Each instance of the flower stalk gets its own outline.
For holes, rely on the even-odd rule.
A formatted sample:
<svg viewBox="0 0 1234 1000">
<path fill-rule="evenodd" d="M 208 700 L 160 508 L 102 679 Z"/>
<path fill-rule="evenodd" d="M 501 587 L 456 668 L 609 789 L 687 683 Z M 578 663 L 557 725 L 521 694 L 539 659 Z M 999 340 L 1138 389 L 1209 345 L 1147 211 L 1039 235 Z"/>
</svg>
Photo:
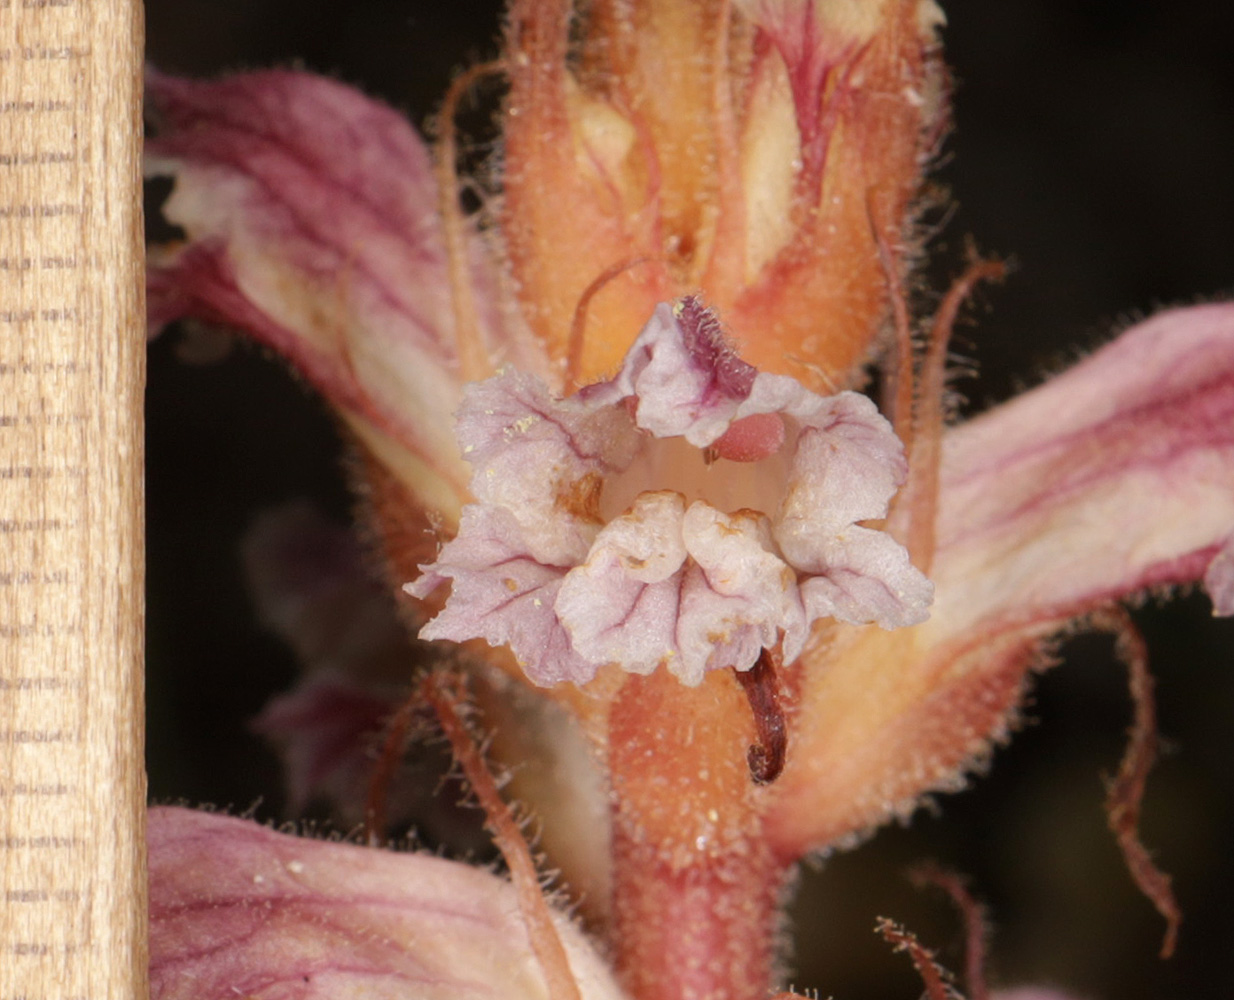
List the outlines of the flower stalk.
<svg viewBox="0 0 1234 1000">
<path fill-rule="evenodd" d="M 764 995 L 775 981 L 784 895 L 792 862 L 776 856 L 762 832 L 761 791 L 751 777 L 744 754 L 752 729 L 744 699 L 730 672 L 714 672 L 699 688 L 683 689 L 674 679 L 661 672 L 629 680 L 613 707 L 609 735 L 613 798 L 613 940 L 618 971 L 631 997 L 736 999 Z"/>
</svg>

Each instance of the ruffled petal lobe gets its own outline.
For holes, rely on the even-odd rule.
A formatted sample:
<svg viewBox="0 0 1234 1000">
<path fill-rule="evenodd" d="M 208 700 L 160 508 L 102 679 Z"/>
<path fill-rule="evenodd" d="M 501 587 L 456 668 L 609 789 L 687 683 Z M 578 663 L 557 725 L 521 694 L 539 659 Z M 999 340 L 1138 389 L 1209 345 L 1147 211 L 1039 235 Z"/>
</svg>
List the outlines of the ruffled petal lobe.
<svg viewBox="0 0 1234 1000">
<path fill-rule="evenodd" d="M 444 609 L 418 633 L 422 639 L 462 642 L 481 637 L 493 646 L 509 645 L 524 672 L 537 684 L 548 686 L 567 680 L 587 681 L 595 674 L 596 666 L 585 661 L 574 649 L 554 607 L 568 567 L 540 563 L 530 549 L 517 519 L 507 508 L 495 505 L 470 505 L 463 510 L 458 536 L 443 547 L 436 562 L 406 590 L 422 600 L 448 579 L 451 583 L 450 597 Z"/>
</svg>

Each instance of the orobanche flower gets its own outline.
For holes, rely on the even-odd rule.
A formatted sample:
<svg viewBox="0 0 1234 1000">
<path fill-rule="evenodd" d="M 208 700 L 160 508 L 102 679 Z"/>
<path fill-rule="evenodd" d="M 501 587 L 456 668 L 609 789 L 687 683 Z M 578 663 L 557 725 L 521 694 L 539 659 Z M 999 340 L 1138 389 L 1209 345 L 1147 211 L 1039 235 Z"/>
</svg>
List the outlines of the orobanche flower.
<svg viewBox="0 0 1234 1000">
<path fill-rule="evenodd" d="M 709 668 L 751 669 L 764 651 L 778 646 L 786 663 L 798 659 L 814 622 L 822 618 L 894 628 L 924 621 L 933 588 L 891 536 L 856 522 L 885 517 L 889 500 L 908 472 L 900 442 L 868 398 L 853 392 L 822 398 L 788 377 L 756 372 L 725 342 L 717 318 L 694 297 L 658 306 L 612 380 L 591 385 L 568 399 L 554 399 L 540 380 L 512 371 L 467 388 L 459 418 L 459 443 L 474 469 L 470 489 L 481 503 L 464 508 L 458 534 L 409 591 L 424 599 L 445 579 L 453 580 L 450 600 L 420 637 L 461 641 L 479 636 L 512 648 L 525 672 L 536 684 L 587 683 L 607 662 L 643 675 L 662 665 L 688 685 L 698 685 Z"/>
<path fill-rule="evenodd" d="M 947 336 L 969 289 L 999 268 L 975 261 L 920 331 L 910 313 L 923 173 L 946 125 L 936 6 L 927 0 L 594 0 L 512 0 L 504 49 L 500 156 L 474 216 L 462 212 L 452 118 L 471 73 L 449 91 L 432 150 L 397 113 L 335 82 L 296 72 L 254 73 L 206 83 L 150 76 L 154 123 L 148 169 L 176 180 L 164 214 L 186 235 L 151 255 L 150 314 L 154 328 L 186 315 L 236 328 L 283 354 L 330 401 L 355 446 L 357 488 L 392 591 L 410 582 L 408 618 L 438 640 L 486 639 L 452 659 L 469 669 L 505 762 L 521 765 L 507 789 L 539 813 L 543 847 L 576 889 L 629 998 L 749 1000 L 773 989 L 785 886 L 802 855 L 851 843 L 940 790 L 956 789 L 1008 733 L 1030 679 L 1058 631 L 1087 616 L 1119 630 L 1129 664 L 1147 670 L 1117 601 L 1158 587 L 1203 583 L 1218 614 L 1234 614 L 1234 305 L 1162 311 L 1045 384 L 954 428 L 945 423 Z M 1143 752 L 1111 809 L 1135 876 L 1174 925 L 1177 908 L 1134 834 Z M 248 993 L 263 962 L 288 970 L 275 934 L 258 946 L 240 934 L 219 942 L 220 986 Z M 448 939 L 408 936 L 370 968 L 375 978 L 400 949 L 452 952 Z M 347 910 L 346 889 L 330 883 L 313 905 Z M 859 394 L 877 363 L 882 406 Z M 345 732 L 325 718 L 319 687 L 314 732 Z M 240 824 L 212 829 L 221 842 L 246 837 Z M 530 860 L 518 876 L 542 906 Z M 411 881 L 396 894 L 412 906 L 425 893 Z M 174 879 L 176 854 L 153 878 Z M 396 873 L 376 851 L 372 871 Z"/>
</svg>

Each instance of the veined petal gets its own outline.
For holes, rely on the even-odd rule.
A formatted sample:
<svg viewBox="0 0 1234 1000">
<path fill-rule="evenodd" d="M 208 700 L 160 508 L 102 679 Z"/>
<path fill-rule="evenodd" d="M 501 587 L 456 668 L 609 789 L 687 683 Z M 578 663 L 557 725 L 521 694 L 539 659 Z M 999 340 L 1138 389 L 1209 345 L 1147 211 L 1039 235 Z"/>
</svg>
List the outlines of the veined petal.
<svg viewBox="0 0 1234 1000">
<path fill-rule="evenodd" d="M 562 400 L 554 397 L 539 378 L 511 369 L 494 378 L 467 386 L 458 418 L 458 440 L 465 457 L 472 466 L 471 491 L 478 501 L 506 507 L 519 522 L 525 543 L 540 561 L 561 565 L 576 563 L 585 556 L 599 527 L 595 506 L 601 478 L 627 465 L 638 444 L 634 425 L 623 408 L 598 405 L 595 399 L 581 395 Z"/>
<path fill-rule="evenodd" d="M 801 594 L 810 619 L 832 618 L 851 624 L 874 622 L 886 629 L 896 629 L 921 623 L 929 617 L 934 588 L 930 580 L 910 563 L 907 551 L 888 534 L 852 524 L 833 539 L 821 539 L 812 554 L 820 568 L 801 584 Z"/>
<path fill-rule="evenodd" d="M 832 617 L 855 625 L 874 621 L 886 629 L 921 623 L 928 615 L 933 593 L 932 583 L 910 563 L 907 551 L 888 535 L 856 523 L 886 516 L 889 501 L 907 473 L 901 444 L 869 399 L 851 392 L 823 400 L 817 398 L 803 418 L 809 424 L 801 431 L 788 491 L 775 524 L 775 539 L 791 564 L 810 578 L 801 582 L 801 595 L 811 619 Z"/>
<path fill-rule="evenodd" d="M 628 513 L 614 519 L 600 531 L 585 562 L 568 573 L 556 600 L 556 610 L 578 653 L 597 666 L 618 661 L 626 671 L 645 674 L 676 657 L 676 628 L 681 598 L 681 570 L 688 554 L 682 535 L 682 521 L 685 509 L 683 497 L 672 491 L 641 493 Z"/>
<path fill-rule="evenodd" d="M 331 673 L 378 685 L 403 685 L 406 681 L 406 665 L 411 645 L 406 628 L 398 619 L 391 593 L 366 561 L 362 545 L 355 531 L 329 521 L 313 504 L 299 500 L 263 511 L 247 530 L 240 549 L 247 585 L 262 624 L 276 633 L 293 648 L 307 671 Z"/>
<path fill-rule="evenodd" d="M 760 373 L 741 360 L 723 338 L 718 319 L 693 296 L 656 308 L 614 379 L 587 387 L 566 400 L 554 399 L 540 380 L 509 371 L 469 389 L 459 423 L 464 452 L 476 468 L 471 487 L 480 504 L 465 509 L 459 534 L 409 590 L 422 598 L 448 577 L 456 581 L 445 610 L 420 636 L 508 642 L 525 666 L 546 646 L 549 666 L 526 669 L 535 683 L 588 682 L 608 662 L 642 675 L 663 664 L 687 685 L 698 685 L 708 669 L 753 667 L 762 649 L 780 646 L 790 661 L 803 649 L 809 625 L 822 614 L 892 628 L 924 618 L 931 588 L 896 542 L 854 522 L 882 516 L 906 469 L 902 446 L 870 400 L 853 393 L 821 398 L 787 377 Z M 514 610 L 531 593 L 535 610 Z M 799 584 L 813 580 L 807 605 Z M 557 620 L 544 613 L 551 600 Z"/>
<path fill-rule="evenodd" d="M 444 610 L 418 633 L 425 640 L 445 639 L 460 642 L 481 637 L 494 646 L 509 645 L 522 667 L 535 683 L 548 686 L 568 679 L 582 683 L 594 676 L 596 669 L 574 651 L 553 607 L 568 567 L 542 564 L 530 553 L 517 518 L 505 507 L 469 504 L 463 511 L 458 536 L 443 547 L 437 563 L 424 567 L 423 575 L 403 589 L 422 600 L 448 579 L 454 583 Z"/>
<path fill-rule="evenodd" d="M 363 820 L 367 785 L 374 766 L 370 748 L 375 736 L 406 695 L 397 691 L 378 691 L 361 684 L 352 678 L 332 672 L 315 674 L 302 681 L 294 690 L 272 698 L 251 723 L 251 728 L 275 744 L 283 759 L 288 814 L 300 816 L 315 798 L 326 798 L 340 813 L 355 822 Z"/>
<path fill-rule="evenodd" d="M 703 502 L 694 502 L 687 511 L 682 526 L 684 540 L 692 560 L 683 583 L 678 628 L 681 655 L 668 666 L 685 684 L 698 685 L 706 670 L 730 666 L 743 671 L 754 665 L 762 649 L 774 647 L 783 635 L 785 657 L 794 659 L 803 644 L 807 621 L 798 592 L 795 573 L 776 552 L 768 517 L 748 509 L 727 515 Z"/>
<path fill-rule="evenodd" d="M 230 1000 L 234 997 L 320 999 L 357 996 L 377 1000 L 452 1000 L 459 997 L 546 1000 L 548 992 L 521 919 L 512 887 L 488 872 L 423 854 L 399 854 L 351 845 L 291 837 L 241 819 L 161 807 L 150 811 L 148 830 L 150 873 L 150 976 L 152 1000 Z M 621 995 L 604 965 L 578 931 L 563 918 L 556 924 L 584 999 L 617 1000 Z"/>
<path fill-rule="evenodd" d="M 1157 585 L 1195 581 L 1210 573 L 1219 610 L 1231 610 L 1223 581 L 1228 582 L 1228 541 L 1234 533 L 1234 305 L 1214 305 L 1164 312 L 1140 324 L 1062 375 L 947 434 L 944 444 L 937 554 L 933 573 L 939 594 L 931 627 L 953 634 L 1006 614 L 1055 618 Z"/>
<path fill-rule="evenodd" d="M 789 487 L 778 520 L 777 540 L 795 562 L 795 547 L 809 544 L 806 523 L 821 516 L 829 523 L 838 526 L 886 516 L 889 501 L 904 480 L 907 470 L 902 444 L 869 398 L 850 391 L 829 398 L 811 397 L 810 408 L 798 418 L 807 425 L 801 432 Z"/>
<path fill-rule="evenodd" d="M 454 519 L 467 479 L 452 436 L 451 417 L 458 404 L 460 384 L 454 345 L 450 284 L 429 154 L 407 122 L 392 110 L 336 82 L 297 72 L 272 71 L 207 82 L 182 81 L 151 73 L 147 85 L 159 134 L 148 143 L 147 173 L 173 175 L 176 187 L 163 209 L 168 221 L 185 229 L 188 241 L 152 254 L 149 315 L 155 328 L 181 316 L 195 316 L 241 329 L 284 355 L 334 404 L 362 437 L 406 453 L 382 456 L 424 503 Z M 507 332 L 510 320 L 498 307 L 497 280 L 477 242 L 473 242 L 471 275 L 484 337 L 496 356 L 513 351 L 524 368 L 537 364 Z"/>
</svg>

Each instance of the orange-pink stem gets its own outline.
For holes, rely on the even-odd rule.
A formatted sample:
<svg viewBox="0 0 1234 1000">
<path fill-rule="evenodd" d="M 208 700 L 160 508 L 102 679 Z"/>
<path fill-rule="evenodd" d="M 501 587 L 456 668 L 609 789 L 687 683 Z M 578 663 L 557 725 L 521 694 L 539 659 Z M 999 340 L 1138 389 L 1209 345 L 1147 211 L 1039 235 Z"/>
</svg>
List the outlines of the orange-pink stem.
<svg viewBox="0 0 1234 1000">
<path fill-rule="evenodd" d="M 671 863 L 657 846 L 639 843 L 619 826 L 614 843 L 615 897 L 615 934 L 618 968 L 626 988 L 635 1000 L 751 1000 L 768 996 L 774 986 L 779 909 L 786 870 L 765 846 L 753 841 L 734 845 L 731 851 L 718 855 L 699 855 L 692 863 L 682 866 Z"/>
<path fill-rule="evenodd" d="M 610 712 L 609 751 L 613 800 L 613 941 L 618 971 L 634 1000 L 750 1000 L 767 996 L 773 991 L 782 892 L 790 861 L 776 856 L 762 833 L 761 809 L 767 789 L 754 783 L 745 755 L 757 735 L 747 699 L 729 671 L 713 671 L 698 688 L 686 688 L 664 670 L 648 677 L 628 677 Z"/>
</svg>

